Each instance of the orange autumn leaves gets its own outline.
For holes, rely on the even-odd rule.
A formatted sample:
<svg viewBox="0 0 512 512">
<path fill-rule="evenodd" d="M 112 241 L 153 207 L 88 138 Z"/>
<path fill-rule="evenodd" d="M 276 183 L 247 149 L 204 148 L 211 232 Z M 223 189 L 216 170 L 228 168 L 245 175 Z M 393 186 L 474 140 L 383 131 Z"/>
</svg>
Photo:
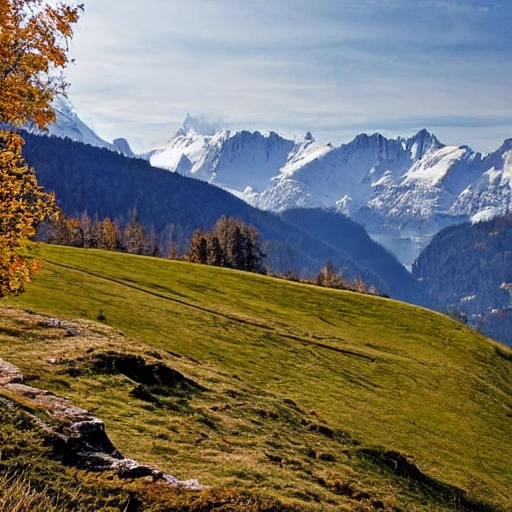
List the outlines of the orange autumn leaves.
<svg viewBox="0 0 512 512">
<path fill-rule="evenodd" d="M 45 0 L 0 0 L 0 122 L 19 126 L 31 121 L 42 128 L 56 119 L 50 103 L 56 93 L 61 92 L 65 84 L 59 72 L 63 70 L 68 63 L 68 42 L 72 35 L 72 27 L 78 20 L 80 9 L 60 4 L 56 7 L 52 7 Z"/>
<path fill-rule="evenodd" d="M 56 211 L 54 194 L 47 194 L 38 186 L 34 172 L 23 160 L 22 151 L 23 140 L 18 134 L 10 132 L 3 132 L 0 136 L 0 296 L 23 291 L 24 284 L 29 280 L 30 275 L 37 267 L 35 262 L 29 258 L 30 240 L 35 236 L 35 226 Z"/>
<path fill-rule="evenodd" d="M 78 20 L 81 8 L 69 6 L 61 3 L 51 4 L 44 0 L 0 0 L 0 296 L 21 292 L 38 264 L 29 258 L 30 240 L 34 237 L 37 224 L 54 213 L 56 209 L 54 196 L 46 193 L 38 186 L 34 171 L 25 164 L 22 153 L 23 138 L 12 129 L 31 122 L 42 128 L 56 119 L 51 103 L 55 95 L 64 91 L 66 84 L 61 75 L 68 63 L 68 43 L 73 33 L 73 26 Z"/>
</svg>

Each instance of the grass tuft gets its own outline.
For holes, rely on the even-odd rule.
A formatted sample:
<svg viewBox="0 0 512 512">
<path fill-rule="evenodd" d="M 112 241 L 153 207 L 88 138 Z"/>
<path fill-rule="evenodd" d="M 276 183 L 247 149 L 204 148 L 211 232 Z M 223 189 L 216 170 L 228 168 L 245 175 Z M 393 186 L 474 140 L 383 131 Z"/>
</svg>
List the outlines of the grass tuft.
<svg viewBox="0 0 512 512">
<path fill-rule="evenodd" d="M 49 497 L 48 489 L 37 490 L 33 488 L 29 480 L 21 474 L 17 474 L 10 476 L 0 474 L 0 510 L 12 512 L 55 512 L 59 510 L 58 503 L 58 499 Z"/>
</svg>

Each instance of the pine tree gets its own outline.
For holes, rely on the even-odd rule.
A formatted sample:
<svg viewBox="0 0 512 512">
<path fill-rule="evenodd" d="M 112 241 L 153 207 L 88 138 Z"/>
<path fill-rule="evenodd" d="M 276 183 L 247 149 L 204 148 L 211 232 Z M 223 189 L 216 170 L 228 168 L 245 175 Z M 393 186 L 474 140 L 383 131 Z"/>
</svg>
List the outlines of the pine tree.
<svg viewBox="0 0 512 512">
<path fill-rule="evenodd" d="M 225 267 L 253 272 L 264 272 L 263 263 L 265 256 L 260 247 L 260 236 L 255 227 L 246 225 L 241 219 L 229 218 L 223 215 L 217 221 L 212 232 L 204 232 L 197 230 L 192 237 L 185 257 L 187 261 Z"/>
<path fill-rule="evenodd" d="M 240 227 L 235 219 L 229 219 L 229 226 L 228 237 L 226 241 L 225 258 L 228 267 L 235 269 L 245 270 L 244 239 Z"/>
<path fill-rule="evenodd" d="M 83 229 L 79 220 L 75 218 L 64 219 L 65 229 L 65 237 L 66 237 L 62 243 L 64 245 L 69 245 L 75 247 L 84 247 L 84 238 Z"/>
<path fill-rule="evenodd" d="M 101 223 L 99 241 L 99 248 L 106 250 L 113 251 L 119 250 L 121 235 L 120 230 L 118 224 L 107 217 Z"/>
<path fill-rule="evenodd" d="M 140 255 L 144 253 L 145 249 L 145 241 L 144 232 L 141 224 L 137 222 L 133 223 L 129 222 L 126 226 L 123 234 L 124 244 L 127 252 L 131 254 L 135 254 Z"/>
<path fill-rule="evenodd" d="M 245 245 L 245 271 L 261 273 L 264 272 L 263 262 L 265 255 L 261 249 L 260 235 L 257 229 L 253 226 L 248 226 L 244 225 Z"/>
<path fill-rule="evenodd" d="M 185 260 L 194 263 L 206 264 L 208 260 L 207 243 L 206 235 L 202 231 L 198 229 L 194 233 L 189 244 L 188 250 L 185 255 Z"/>
</svg>

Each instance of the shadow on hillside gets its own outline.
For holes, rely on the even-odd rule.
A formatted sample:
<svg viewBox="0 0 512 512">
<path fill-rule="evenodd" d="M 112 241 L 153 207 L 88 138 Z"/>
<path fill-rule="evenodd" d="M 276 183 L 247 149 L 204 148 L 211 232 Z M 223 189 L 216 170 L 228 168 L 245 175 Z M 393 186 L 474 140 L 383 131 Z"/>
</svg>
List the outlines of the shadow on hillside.
<svg viewBox="0 0 512 512">
<path fill-rule="evenodd" d="M 362 448 L 357 451 L 360 458 L 380 467 L 386 472 L 390 472 L 398 477 L 410 480 L 415 486 L 418 491 L 430 500 L 434 498 L 440 503 L 448 506 L 451 504 L 456 512 L 468 511 L 475 512 L 503 512 L 501 508 L 495 506 L 468 496 L 467 492 L 459 488 L 432 478 L 421 471 L 414 463 L 410 462 L 406 456 L 396 451 L 391 451 L 379 448 Z"/>
</svg>

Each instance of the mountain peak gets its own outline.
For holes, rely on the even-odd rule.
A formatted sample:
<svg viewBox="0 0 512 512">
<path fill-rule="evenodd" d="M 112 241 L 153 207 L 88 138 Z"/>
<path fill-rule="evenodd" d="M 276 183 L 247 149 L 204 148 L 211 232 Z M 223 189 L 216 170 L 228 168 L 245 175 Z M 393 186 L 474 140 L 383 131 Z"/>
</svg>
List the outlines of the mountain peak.
<svg viewBox="0 0 512 512">
<path fill-rule="evenodd" d="M 499 149 L 500 150 L 505 150 L 507 151 L 512 149 L 512 138 L 505 139 L 502 145 Z"/>
<path fill-rule="evenodd" d="M 411 150 L 411 154 L 414 159 L 421 159 L 429 150 L 434 149 L 439 149 L 444 146 L 436 137 L 425 128 L 423 128 L 410 138 L 406 140 L 407 147 Z"/>
<path fill-rule="evenodd" d="M 315 140 L 313 136 L 309 130 L 305 135 L 304 137 L 304 141 L 312 142 L 316 141 Z"/>
<path fill-rule="evenodd" d="M 409 140 L 415 142 L 421 142 L 432 143 L 437 145 L 442 146 L 442 145 L 435 135 L 430 132 L 425 128 L 423 128 L 410 138 Z"/>
<path fill-rule="evenodd" d="M 185 136 L 190 132 L 196 133 L 197 135 L 212 136 L 216 133 L 222 130 L 223 124 L 221 120 L 212 120 L 203 115 L 193 115 L 188 112 L 182 125 L 176 134 L 176 136 Z"/>
<path fill-rule="evenodd" d="M 53 136 L 61 138 L 68 138 L 74 141 L 102 148 L 112 149 L 113 145 L 99 137 L 94 131 L 81 120 L 70 100 L 62 94 L 58 94 L 53 99 L 51 105 L 55 112 L 56 117 L 56 121 L 47 126 L 47 134 Z M 30 123 L 26 128 L 30 133 L 41 134 L 42 132 L 34 123 Z"/>
<path fill-rule="evenodd" d="M 113 141 L 113 143 L 114 149 L 119 153 L 131 158 L 135 156 L 128 142 L 125 138 L 118 138 Z"/>
</svg>

